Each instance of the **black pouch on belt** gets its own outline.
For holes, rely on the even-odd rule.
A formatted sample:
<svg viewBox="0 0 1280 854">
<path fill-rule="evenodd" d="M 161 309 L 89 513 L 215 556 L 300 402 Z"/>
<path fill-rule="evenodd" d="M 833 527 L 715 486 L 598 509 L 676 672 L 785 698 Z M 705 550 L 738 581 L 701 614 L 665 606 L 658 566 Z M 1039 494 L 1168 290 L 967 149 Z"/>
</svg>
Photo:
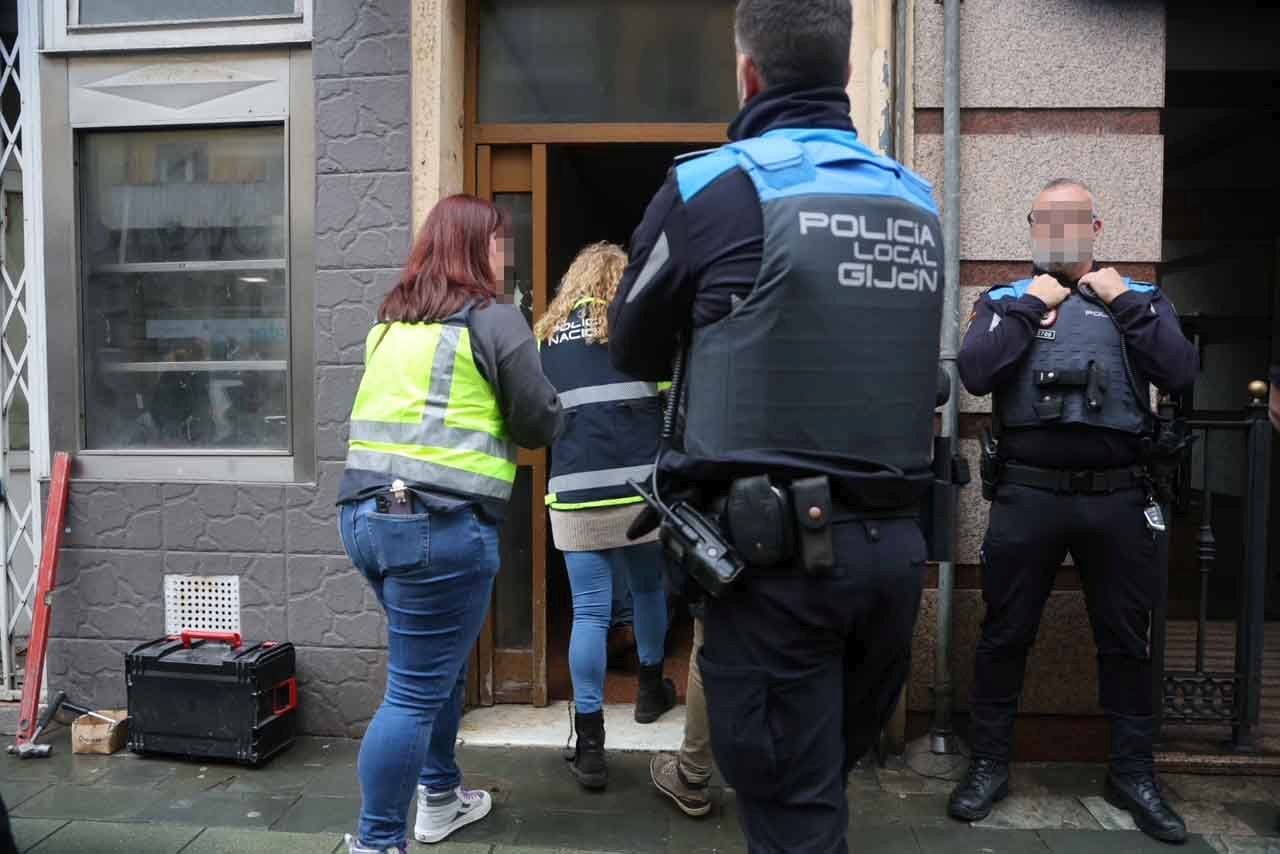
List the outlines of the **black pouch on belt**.
<svg viewBox="0 0 1280 854">
<path fill-rule="evenodd" d="M 825 475 L 793 481 L 790 488 L 800 554 L 805 572 L 810 575 L 828 574 L 835 566 L 831 526 L 833 509 L 829 479 Z"/>
<path fill-rule="evenodd" d="M 724 508 L 725 525 L 733 543 L 748 565 L 761 568 L 777 566 L 791 560 L 795 549 L 791 515 L 785 493 L 773 485 L 767 475 L 762 475 L 734 480 L 730 485 Z"/>
</svg>

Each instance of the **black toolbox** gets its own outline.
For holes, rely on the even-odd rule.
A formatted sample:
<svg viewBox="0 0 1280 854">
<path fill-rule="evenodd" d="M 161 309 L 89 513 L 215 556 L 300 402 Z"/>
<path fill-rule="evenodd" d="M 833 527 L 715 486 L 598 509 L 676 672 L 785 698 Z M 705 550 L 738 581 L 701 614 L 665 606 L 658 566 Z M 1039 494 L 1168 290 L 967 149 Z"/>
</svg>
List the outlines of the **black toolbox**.
<svg viewBox="0 0 1280 854">
<path fill-rule="evenodd" d="M 185 631 L 179 635 L 160 639 L 140 645 L 126 655 L 126 677 L 130 723 L 129 746 L 134 753 L 179 755 L 191 758 L 232 760 L 247 765 L 259 765 L 294 742 L 297 728 L 297 689 L 294 646 L 290 643 L 264 642 L 246 645 L 237 632 Z"/>
</svg>

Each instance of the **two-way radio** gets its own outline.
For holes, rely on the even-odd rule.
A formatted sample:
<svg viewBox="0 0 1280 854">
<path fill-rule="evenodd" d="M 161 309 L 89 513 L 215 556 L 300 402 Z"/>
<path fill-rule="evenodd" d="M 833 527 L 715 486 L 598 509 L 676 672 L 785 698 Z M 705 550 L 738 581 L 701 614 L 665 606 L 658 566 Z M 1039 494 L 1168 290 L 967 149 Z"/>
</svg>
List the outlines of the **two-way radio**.
<svg viewBox="0 0 1280 854">
<path fill-rule="evenodd" d="M 686 501 L 680 499 L 669 506 L 662 498 L 659 487 L 659 463 L 675 434 L 677 415 L 683 388 L 687 353 L 682 340 L 678 342 L 672 372 L 672 381 L 664 411 L 661 439 L 648 484 L 630 480 L 630 485 L 660 519 L 659 537 L 668 560 L 713 597 L 722 597 L 738 578 L 746 564 L 729 543 L 718 524 Z"/>
</svg>

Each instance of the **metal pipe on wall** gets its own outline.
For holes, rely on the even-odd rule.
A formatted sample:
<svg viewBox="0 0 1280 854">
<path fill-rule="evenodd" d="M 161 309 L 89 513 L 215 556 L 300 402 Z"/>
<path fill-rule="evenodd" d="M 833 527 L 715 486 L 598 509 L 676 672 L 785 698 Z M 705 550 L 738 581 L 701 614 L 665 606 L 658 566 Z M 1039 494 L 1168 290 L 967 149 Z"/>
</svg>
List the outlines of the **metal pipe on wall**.
<svg viewBox="0 0 1280 854">
<path fill-rule="evenodd" d="M 894 44 L 892 64 L 894 77 L 892 90 L 893 106 L 892 139 L 892 154 L 894 158 L 910 167 L 907 139 L 907 111 L 912 108 L 911 100 L 908 96 L 908 68 L 907 64 L 909 55 L 907 39 L 909 30 L 912 0 L 894 0 Z"/>
<path fill-rule="evenodd" d="M 949 379 L 951 394 L 944 408 L 941 427 L 950 455 L 955 453 L 957 443 L 959 391 L 956 361 L 959 346 L 960 194 L 960 0 L 944 0 L 944 39 L 943 134 L 944 160 L 943 236 L 945 250 L 944 303 L 941 333 L 941 364 Z M 955 567 L 953 560 L 938 564 L 936 652 L 933 692 L 934 716 L 930 734 L 930 748 L 934 754 L 949 754 L 958 751 L 951 727 L 953 696 L 950 662 Z M 953 502 L 950 512 L 954 516 L 956 509 Z"/>
</svg>

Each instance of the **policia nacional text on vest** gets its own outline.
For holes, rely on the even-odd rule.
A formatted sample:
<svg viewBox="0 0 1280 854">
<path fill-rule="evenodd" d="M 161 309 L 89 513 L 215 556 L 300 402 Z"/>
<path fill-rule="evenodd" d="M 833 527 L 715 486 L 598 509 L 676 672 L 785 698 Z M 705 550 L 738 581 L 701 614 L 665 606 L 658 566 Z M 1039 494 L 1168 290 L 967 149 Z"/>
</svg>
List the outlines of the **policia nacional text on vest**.
<svg viewBox="0 0 1280 854">
<path fill-rule="evenodd" d="M 613 368 L 604 344 L 595 343 L 586 308 L 590 300 L 579 301 L 565 322 L 556 328 L 541 346 L 543 371 L 559 391 L 559 398 L 566 420 L 563 432 L 553 447 L 546 503 L 553 509 L 571 511 L 637 503 L 642 500 L 627 482 L 647 479 L 657 454 L 661 421 L 659 394 L 661 384 L 637 381 Z"/>
<path fill-rule="evenodd" d="M 386 473 L 429 490 L 439 490 L 465 497 L 504 502 L 510 497 L 516 473 L 516 447 L 510 440 L 493 390 L 476 366 L 465 319 L 425 324 L 394 323 L 375 326 L 366 338 L 366 369 L 352 410 L 347 468 Z M 429 370 L 413 370 L 416 365 L 429 366 Z"/>
</svg>

